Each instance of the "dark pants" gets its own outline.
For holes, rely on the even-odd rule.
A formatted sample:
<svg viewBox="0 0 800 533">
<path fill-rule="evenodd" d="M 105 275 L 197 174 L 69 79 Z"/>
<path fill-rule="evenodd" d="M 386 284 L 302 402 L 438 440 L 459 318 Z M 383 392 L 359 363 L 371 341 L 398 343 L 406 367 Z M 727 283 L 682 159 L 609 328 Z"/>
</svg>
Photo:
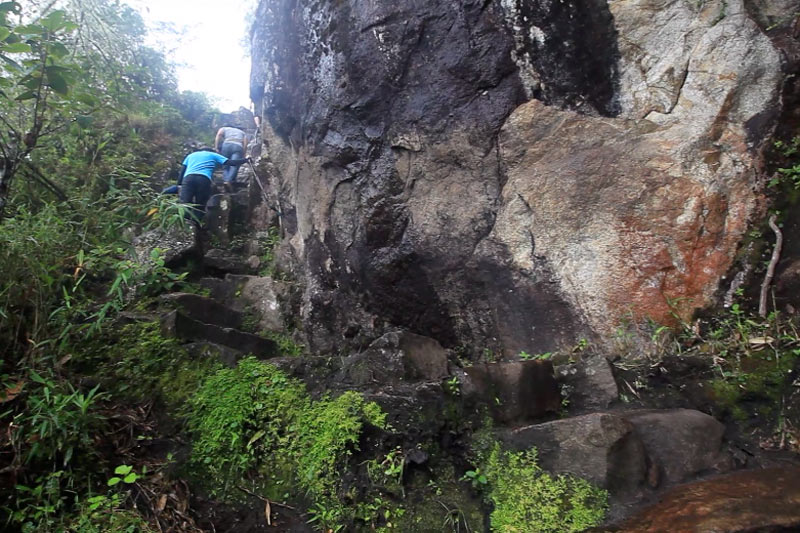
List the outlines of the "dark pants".
<svg viewBox="0 0 800 533">
<path fill-rule="evenodd" d="M 191 174 L 184 177 L 181 185 L 179 197 L 181 202 L 187 204 L 192 204 L 191 214 L 199 221 L 203 219 L 205 208 L 211 194 L 211 189 L 212 181 L 205 176 L 200 174 Z"/>
<path fill-rule="evenodd" d="M 220 154 L 229 159 L 244 159 L 243 147 L 241 144 L 229 142 L 225 142 L 221 145 Z M 235 182 L 239 168 L 238 166 L 230 166 L 224 168 L 223 178 L 224 182 L 228 183 Z"/>
</svg>

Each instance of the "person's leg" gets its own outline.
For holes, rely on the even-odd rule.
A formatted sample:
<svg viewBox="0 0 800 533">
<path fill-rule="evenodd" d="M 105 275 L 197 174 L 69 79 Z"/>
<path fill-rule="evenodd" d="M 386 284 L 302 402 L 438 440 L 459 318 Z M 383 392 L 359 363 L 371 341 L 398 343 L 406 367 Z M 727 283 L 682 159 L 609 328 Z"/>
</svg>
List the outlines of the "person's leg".
<svg viewBox="0 0 800 533">
<path fill-rule="evenodd" d="M 221 154 L 229 159 L 243 159 L 243 146 L 236 143 L 226 143 L 221 146 Z M 234 183 L 238 174 L 239 166 L 231 166 L 224 169 L 223 179 L 225 183 Z"/>
<path fill-rule="evenodd" d="M 192 174 L 184 177 L 179 193 L 179 198 L 181 202 L 190 206 L 191 208 L 187 213 L 187 217 L 198 221 L 202 219 L 202 213 L 199 209 L 197 203 L 197 193 L 198 185 L 203 185 L 197 178 L 208 181 L 205 177 Z"/>
<path fill-rule="evenodd" d="M 198 217 L 199 222 L 203 220 L 208 201 L 211 195 L 212 185 L 212 181 L 202 176 L 198 176 L 199 179 L 197 185 L 195 196 L 195 200 L 199 210 Z"/>
</svg>

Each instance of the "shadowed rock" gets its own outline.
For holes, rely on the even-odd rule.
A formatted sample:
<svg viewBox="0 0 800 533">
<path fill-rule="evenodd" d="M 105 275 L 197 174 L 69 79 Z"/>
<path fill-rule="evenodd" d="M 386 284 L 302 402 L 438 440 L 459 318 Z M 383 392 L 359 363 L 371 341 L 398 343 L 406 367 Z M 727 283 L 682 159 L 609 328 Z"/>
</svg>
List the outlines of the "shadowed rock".
<svg viewBox="0 0 800 533">
<path fill-rule="evenodd" d="M 600 410 L 605 409 L 614 402 L 618 400 L 619 392 L 610 364 L 604 356 L 600 355 L 586 356 L 575 364 L 563 366 L 558 368 L 559 377 L 562 383 L 570 386 L 569 401 L 570 408 L 579 411 Z"/>
<path fill-rule="evenodd" d="M 748 13 L 744 0 L 559 1 L 511 0 L 490 3 L 475 0 L 377 3 L 262 0 L 254 24 L 251 96 L 263 108 L 265 190 L 282 212 L 283 260 L 301 281 L 304 328 L 311 350 L 334 351 L 354 326 L 368 339 L 399 326 L 439 340 L 445 347 L 482 346 L 506 355 L 552 351 L 582 336 L 609 334 L 630 314 L 664 323 L 712 303 L 742 240 L 763 210 L 762 150 L 782 109 L 780 91 L 785 79 L 780 52 Z M 267 214 L 253 222 L 263 228 Z"/>
<path fill-rule="evenodd" d="M 274 341 L 233 329 L 215 326 L 197 321 L 176 310 L 169 313 L 161 318 L 161 331 L 164 336 L 175 337 L 190 341 L 206 341 L 232 348 L 245 354 L 251 354 L 260 358 L 269 358 L 279 355 L 278 347 Z"/>
<path fill-rule="evenodd" d="M 447 356 L 446 351 L 433 339 L 407 332 L 391 332 L 376 340 L 363 352 L 352 355 L 344 359 L 342 371 L 336 381 L 360 387 L 372 385 L 390 385 L 402 382 L 423 381 L 437 381 L 448 375 Z"/>
<path fill-rule="evenodd" d="M 558 411 L 561 405 L 561 400 L 557 383 L 554 377 L 552 364 L 548 361 L 521 361 L 517 362 L 488 363 L 471 366 L 465 369 L 466 377 L 460 385 L 465 401 L 489 408 L 494 418 L 502 423 L 519 423 L 533 420 Z"/>
<path fill-rule="evenodd" d="M 242 313 L 238 312 L 211 299 L 199 295 L 187 293 L 171 293 L 161 296 L 162 300 L 171 303 L 179 308 L 188 317 L 192 319 L 203 323 L 215 325 L 224 328 L 230 328 L 237 329 L 241 328 L 243 317 Z"/>
</svg>

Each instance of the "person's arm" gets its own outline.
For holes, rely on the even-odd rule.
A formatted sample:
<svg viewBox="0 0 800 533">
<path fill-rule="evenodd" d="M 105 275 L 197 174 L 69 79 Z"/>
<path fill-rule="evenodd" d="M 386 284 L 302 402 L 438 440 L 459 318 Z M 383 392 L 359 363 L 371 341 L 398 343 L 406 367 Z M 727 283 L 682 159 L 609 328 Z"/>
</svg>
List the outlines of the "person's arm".
<svg viewBox="0 0 800 533">
<path fill-rule="evenodd" d="M 220 148 L 220 142 L 223 136 L 223 129 L 225 128 L 220 128 L 217 133 L 215 139 L 215 149 L 218 151 Z"/>
<path fill-rule="evenodd" d="M 182 181 L 185 175 L 187 168 L 186 164 L 182 164 L 179 174 L 177 182 L 177 185 L 182 185 Z"/>
<path fill-rule="evenodd" d="M 229 159 L 223 163 L 222 162 L 222 166 L 226 167 L 233 166 L 239 166 L 241 165 L 252 161 L 252 159 L 248 157 L 249 158 L 239 159 Z"/>
</svg>

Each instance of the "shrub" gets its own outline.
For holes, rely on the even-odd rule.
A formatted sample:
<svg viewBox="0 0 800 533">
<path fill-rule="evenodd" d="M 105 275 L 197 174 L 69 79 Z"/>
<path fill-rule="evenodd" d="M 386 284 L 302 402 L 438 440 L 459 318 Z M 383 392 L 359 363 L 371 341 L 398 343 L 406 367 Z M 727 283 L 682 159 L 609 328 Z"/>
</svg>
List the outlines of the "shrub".
<svg viewBox="0 0 800 533">
<path fill-rule="evenodd" d="M 507 533 L 515 532 L 528 533 L 563 533 L 581 531 L 602 522 L 607 506 L 607 492 L 592 485 L 584 480 L 566 475 L 552 476 L 538 466 L 536 449 L 530 449 L 523 452 L 502 451 L 496 442 L 490 453 L 485 466 L 486 475 L 489 482 L 488 498 L 494 506 L 490 519 L 492 531 Z"/>
<path fill-rule="evenodd" d="M 204 382 L 190 403 L 188 423 L 195 436 L 191 463 L 213 483 L 212 493 L 230 498 L 234 484 L 246 478 L 263 474 L 257 481 L 263 484 L 265 493 L 272 499 L 282 499 L 288 490 L 295 488 L 302 490 L 314 503 L 314 515 L 321 528 L 332 528 L 349 518 L 340 498 L 341 484 L 340 472 L 357 445 L 364 422 L 383 427 L 385 416 L 376 404 L 366 402 L 359 393 L 347 392 L 334 399 L 324 397 L 315 401 L 310 398 L 303 385 L 269 364 L 248 357 L 240 361 L 236 368 L 218 370 Z"/>
</svg>

